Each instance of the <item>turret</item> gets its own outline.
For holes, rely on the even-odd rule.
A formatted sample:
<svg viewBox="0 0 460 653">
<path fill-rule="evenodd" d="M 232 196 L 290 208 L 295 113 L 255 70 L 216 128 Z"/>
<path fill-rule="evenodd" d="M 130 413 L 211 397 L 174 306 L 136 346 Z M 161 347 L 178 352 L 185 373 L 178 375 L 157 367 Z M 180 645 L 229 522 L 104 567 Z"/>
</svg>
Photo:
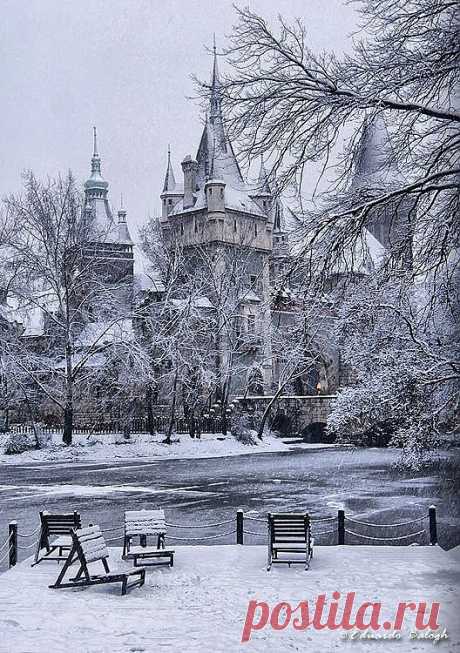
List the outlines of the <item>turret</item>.
<svg viewBox="0 0 460 653">
<path fill-rule="evenodd" d="M 196 179 L 197 181 L 198 162 L 192 159 L 190 155 L 187 155 L 181 164 L 184 175 L 184 192 L 183 209 L 192 208 L 195 203 L 195 193 L 197 188 Z"/>
<path fill-rule="evenodd" d="M 123 205 L 123 198 L 121 198 L 120 207 L 118 211 L 118 242 L 122 244 L 133 245 L 132 240 L 127 223 L 127 212 Z"/>
<path fill-rule="evenodd" d="M 255 200 L 264 213 L 270 214 L 272 203 L 272 194 L 268 178 L 268 174 L 264 165 L 263 157 L 261 157 L 261 161 L 257 185 L 255 191 L 251 193 L 251 197 Z"/>
<path fill-rule="evenodd" d="M 108 182 L 103 179 L 101 172 L 101 159 L 98 152 L 97 145 L 97 136 L 96 127 L 93 127 L 93 154 L 91 160 L 91 175 L 84 185 L 85 191 L 85 216 L 88 221 L 88 227 L 97 233 L 98 238 L 102 237 L 106 241 L 113 242 L 117 236 L 108 199 Z"/>
<path fill-rule="evenodd" d="M 182 189 L 176 182 L 171 160 L 171 152 L 168 146 L 168 151 L 167 168 L 163 188 L 161 195 L 162 205 L 162 220 L 166 222 L 169 215 L 170 215 L 179 199 L 181 199 L 183 195 Z"/>
<path fill-rule="evenodd" d="M 208 213 L 218 213 L 225 214 L 225 187 L 226 185 L 224 181 L 219 179 L 209 179 L 205 185 L 205 191 Z"/>
</svg>

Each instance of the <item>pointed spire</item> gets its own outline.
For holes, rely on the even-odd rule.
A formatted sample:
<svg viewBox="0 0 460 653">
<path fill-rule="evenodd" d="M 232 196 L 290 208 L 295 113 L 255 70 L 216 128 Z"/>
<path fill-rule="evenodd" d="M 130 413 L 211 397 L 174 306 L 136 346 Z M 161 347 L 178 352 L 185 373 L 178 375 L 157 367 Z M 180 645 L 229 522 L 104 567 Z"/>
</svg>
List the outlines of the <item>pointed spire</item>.
<svg viewBox="0 0 460 653">
<path fill-rule="evenodd" d="M 263 155 L 261 155 L 259 175 L 258 178 L 258 192 L 261 194 L 271 194 L 271 189 L 269 183 L 268 174 L 266 169 L 264 163 Z"/>
<path fill-rule="evenodd" d="M 213 66 L 209 88 L 210 104 L 209 111 L 206 115 L 205 123 L 196 158 L 198 163 L 197 183 L 200 188 L 211 178 L 225 179 L 226 183 L 234 187 L 239 187 L 243 182 L 243 178 L 231 144 L 226 136 L 222 111 L 222 88 L 219 76 L 217 60 L 218 55 L 214 36 L 213 45 Z"/>
<path fill-rule="evenodd" d="M 222 120 L 221 109 L 221 94 L 219 74 L 217 59 L 217 53 L 215 35 L 214 33 L 213 40 L 213 64 L 211 80 L 210 109 L 210 115 L 211 123 L 213 123 L 217 120 Z"/>
<path fill-rule="evenodd" d="M 403 181 L 401 173 L 397 167 L 387 127 L 382 115 L 378 114 L 365 117 L 357 152 L 354 175 L 352 189 L 377 189 Z"/>
<path fill-rule="evenodd" d="M 163 188 L 163 193 L 170 192 L 174 192 L 176 189 L 176 182 L 173 169 L 171 162 L 171 153 L 170 146 L 168 145 L 167 168 Z"/>
<path fill-rule="evenodd" d="M 93 157 L 97 157 L 98 156 L 97 145 L 97 133 L 96 126 L 93 126 Z"/>
<path fill-rule="evenodd" d="M 91 161 L 91 179 L 102 180 L 101 169 L 101 160 L 98 152 L 97 145 L 97 131 L 95 126 L 93 126 L 93 153 Z"/>
</svg>

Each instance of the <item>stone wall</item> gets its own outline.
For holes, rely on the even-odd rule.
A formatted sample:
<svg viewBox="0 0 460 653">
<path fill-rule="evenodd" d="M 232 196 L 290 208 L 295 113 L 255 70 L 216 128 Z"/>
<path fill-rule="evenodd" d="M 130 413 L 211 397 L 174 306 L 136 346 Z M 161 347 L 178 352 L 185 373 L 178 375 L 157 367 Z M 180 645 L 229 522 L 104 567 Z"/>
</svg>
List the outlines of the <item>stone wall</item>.
<svg viewBox="0 0 460 653">
<path fill-rule="evenodd" d="M 316 395 L 312 396 L 280 396 L 272 409 L 269 421 L 272 429 L 278 431 L 284 436 L 290 436 L 307 435 L 312 425 L 325 425 L 336 395 Z M 237 397 L 239 411 L 250 414 L 261 413 L 273 397 L 267 396 L 254 397 Z"/>
</svg>

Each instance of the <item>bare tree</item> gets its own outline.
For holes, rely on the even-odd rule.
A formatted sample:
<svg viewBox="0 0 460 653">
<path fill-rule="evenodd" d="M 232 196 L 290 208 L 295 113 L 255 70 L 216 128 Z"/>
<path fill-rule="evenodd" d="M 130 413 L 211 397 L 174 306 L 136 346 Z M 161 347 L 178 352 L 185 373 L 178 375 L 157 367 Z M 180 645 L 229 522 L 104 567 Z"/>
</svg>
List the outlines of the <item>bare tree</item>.
<svg viewBox="0 0 460 653">
<path fill-rule="evenodd" d="M 82 205 L 82 197 L 71 175 L 42 183 L 31 173 L 26 173 L 24 195 L 12 195 L 3 201 L 9 219 L 16 227 L 7 242 L 19 271 L 14 285 L 9 290 L 17 305 L 16 314 L 26 326 L 9 354 L 15 358 L 15 365 L 27 375 L 32 386 L 62 412 L 64 419 L 63 441 L 69 445 L 72 441 L 77 384 L 86 382 L 96 360 L 116 340 L 123 340 L 130 327 L 126 320 L 130 311 L 130 305 L 127 301 L 127 280 L 111 280 L 105 258 L 98 253 L 98 245 L 104 238 L 87 218 Z"/>
<path fill-rule="evenodd" d="M 227 54 L 233 70 L 222 86 L 229 131 L 239 139 L 243 154 L 250 159 L 263 153 L 270 161 L 280 189 L 293 183 L 301 195 L 304 169 L 312 162 L 319 162 L 319 178 L 327 172 L 330 177 L 339 137 L 351 129 L 349 144 L 335 167 L 334 198 L 329 197 L 309 228 L 308 248 L 319 241 L 328 254 L 321 259 L 328 266 L 342 247 L 359 238 L 371 215 L 380 206 L 397 210 L 403 200 L 411 201 L 411 231 L 393 247 L 396 259 L 412 234 L 416 234 L 415 271 L 419 275 L 446 268 L 446 261 L 458 241 L 460 115 L 458 111 L 459 83 L 459 24 L 455 3 L 429 0 L 409 4 L 403 0 L 364 0 L 358 4 L 363 29 L 352 53 L 339 58 L 333 53 L 315 53 L 308 45 L 308 33 L 301 20 L 290 25 L 280 17 L 278 29 L 273 29 L 265 20 L 248 9 L 237 9 L 238 18 Z M 365 115 L 372 117 L 378 114 L 385 116 L 394 129 L 393 155 L 401 170 L 409 171 L 408 178 L 369 196 L 350 194 L 350 176 L 354 170 L 361 123 Z"/>
<path fill-rule="evenodd" d="M 460 167 L 459 60 L 459 23 L 456 3 L 425 0 L 416 3 L 399 0 L 362 0 L 356 4 L 361 17 L 361 33 L 356 36 L 351 53 L 338 57 L 332 52 L 315 53 L 309 46 L 307 29 L 300 19 L 289 25 L 281 16 L 275 28 L 249 9 L 237 9 L 238 18 L 226 53 L 232 67 L 221 89 L 230 133 L 240 141 L 242 155 L 250 161 L 263 153 L 281 190 L 293 187 L 298 197 L 299 215 L 304 227 L 299 228 L 297 254 L 290 276 L 305 279 L 310 292 L 325 293 L 338 282 L 343 294 L 338 303 L 346 299 L 345 280 L 353 280 L 350 293 L 371 274 L 380 293 L 377 305 L 401 324 L 400 337 L 418 355 L 414 367 L 420 366 L 420 384 L 426 383 L 426 361 L 438 355 L 444 372 L 430 376 L 431 391 L 435 387 L 438 396 L 458 397 L 459 363 L 458 348 L 452 348 L 443 335 L 436 346 L 432 324 L 444 335 L 458 315 Z M 402 173 L 373 186 L 353 183 L 360 168 L 360 146 L 368 126 L 382 119 L 391 127 L 393 145 L 381 154 Z M 358 273 L 357 259 L 369 248 L 368 233 L 380 215 L 392 226 L 379 262 Z M 340 313 L 342 326 L 353 320 L 352 302 Z M 360 362 L 360 341 L 351 339 L 356 351 L 347 353 L 350 362 Z M 307 210 L 303 199 L 313 187 L 314 208 Z M 344 152 L 337 151 L 340 137 L 349 137 Z M 422 411 L 413 415 L 413 429 L 423 417 Z M 311 184 L 312 163 L 317 165 L 317 179 Z M 388 287 L 399 289 L 388 303 Z M 317 193 L 321 184 L 325 189 L 322 195 Z M 450 332 L 458 340 L 458 332 Z"/>
</svg>

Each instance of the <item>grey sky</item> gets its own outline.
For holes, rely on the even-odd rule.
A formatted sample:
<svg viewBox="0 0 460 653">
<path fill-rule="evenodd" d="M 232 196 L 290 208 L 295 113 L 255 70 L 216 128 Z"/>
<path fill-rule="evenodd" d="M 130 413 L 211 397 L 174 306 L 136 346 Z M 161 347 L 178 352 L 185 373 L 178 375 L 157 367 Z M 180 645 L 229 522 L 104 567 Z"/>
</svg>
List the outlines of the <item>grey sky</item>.
<svg viewBox="0 0 460 653">
<path fill-rule="evenodd" d="M 79 181 L 88 177 L 92 143 L 92 125 L 97 124 L 103 176 L 110 182 L 110 201 L 117 209 L 122 191 L 133 231 L 148 217 L 158 213 L 160 193 L 165 169 L 167 145 L 171 144 L 176 177 L 180 174 L 180 162 L 187 153 L 195 154 L 201 132 L 199 105 L 187 99 L 193 94 L 192 72 L 203 78 L 210 74 L 211 60 L 204 47 L 212 44 L 212 33 L 216 33 L 217 45 L 223 44 L 235 18 L 232 2 L 224 0 L 22 0 L 1 0 L 0 55 L 2 63 L 1 140 L 0 195 L 19 189 L 21 171 L 29 167 L 40 177 L 72 169 Z M 342 50 L 350 47 L 349 35 L 356 27 L 357 16 L 352 6 L 343 5 L 340 0 L 251 0 L 243 3 L 273 20 L 279 12 L 287 19 L 301 17 L 306 23 L 313 48 Z"/>
</svg>

